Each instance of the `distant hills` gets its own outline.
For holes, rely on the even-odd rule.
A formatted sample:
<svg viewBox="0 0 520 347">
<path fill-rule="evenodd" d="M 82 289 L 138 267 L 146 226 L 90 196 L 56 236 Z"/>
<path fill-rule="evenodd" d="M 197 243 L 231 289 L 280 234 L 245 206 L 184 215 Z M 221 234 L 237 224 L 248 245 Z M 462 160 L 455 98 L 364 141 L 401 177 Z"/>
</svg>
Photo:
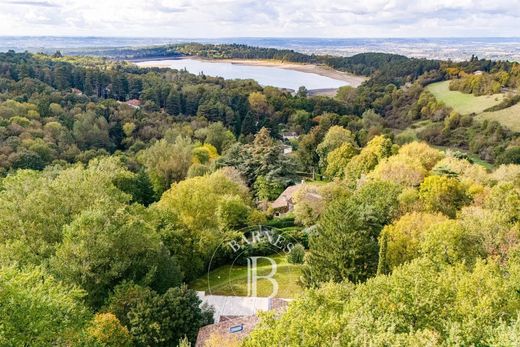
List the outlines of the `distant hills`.
<svg viewBox="0 0 520 347">
<path fill-rule="evenodd" d="M 150 46 L 191 42 L 221 44 L 235 43 L 261 47 L 269 47 L 281 49 L 290 49 L 304 53 L 326 54 L 342 56 L 351 56 L 359 53 L 370 52 L 379 52 L 399 54 L 418 58 L 462 60 L 467 59 L 473 54 L 483 58 L 495 60 L 509 60 L 520 61 L 520 38 L 339 38 L 218 38 L 214 39 L 204 38 L 154 38 L 110 37 L 69 37 L 1 36 L 0 41 L 0 52 L 9 50 L 50 53 L 58 49 L 67 54 L 83 54 L 113 48 L 145 47 Z"/>
</svg>

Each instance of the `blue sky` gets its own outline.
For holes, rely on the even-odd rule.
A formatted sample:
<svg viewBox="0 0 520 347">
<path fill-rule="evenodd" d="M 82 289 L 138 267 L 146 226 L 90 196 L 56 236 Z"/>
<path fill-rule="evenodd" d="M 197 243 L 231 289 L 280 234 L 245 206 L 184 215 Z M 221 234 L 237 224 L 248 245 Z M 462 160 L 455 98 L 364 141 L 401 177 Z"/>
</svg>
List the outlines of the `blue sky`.
<svg viewBox="0 0 520 347">
<path fill-rule="evenodd" d="M 145 0 L 0 0 L 0 35 L 113 36 L 169 37 L 190 38 L 243 37 L 438 37 L 520 36 L 520 0 L 355 0 L 277 0 Z"/>
</svg>

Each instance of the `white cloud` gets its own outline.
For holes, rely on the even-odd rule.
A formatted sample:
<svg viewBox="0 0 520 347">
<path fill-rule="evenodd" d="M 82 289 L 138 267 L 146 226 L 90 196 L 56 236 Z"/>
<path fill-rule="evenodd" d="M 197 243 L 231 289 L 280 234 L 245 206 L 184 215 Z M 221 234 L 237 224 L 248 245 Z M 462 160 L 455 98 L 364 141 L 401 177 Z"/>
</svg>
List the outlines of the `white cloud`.
<svg viewBox="0 0 520 347">
<path fill-rule="evenodd" d="M 314 0 L 148 0 L 104 0 L 100 1 L 70 0 L 0 0 L 0 35 L 76 35 L 121 36 L 190 37 L 260 36 L 281 37 L 285 36 L 304 37 L 375 37 L 462 36 L 520 36 L 520 0 L 496 0 L 492 2 L 481 0 L 338 0 L 334 1 Z"/>
</svg>

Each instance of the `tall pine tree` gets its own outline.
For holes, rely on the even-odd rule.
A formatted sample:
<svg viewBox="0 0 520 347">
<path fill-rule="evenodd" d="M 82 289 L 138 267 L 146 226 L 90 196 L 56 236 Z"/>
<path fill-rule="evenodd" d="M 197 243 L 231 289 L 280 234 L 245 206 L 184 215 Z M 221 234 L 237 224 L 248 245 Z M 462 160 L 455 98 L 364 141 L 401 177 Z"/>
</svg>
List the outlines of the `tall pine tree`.
<svg viewBox="0 0 520 347">
<path fill-rule="evenodd" d="M 390 222 L 397 212 L 398 204 L 398 196 L 401 190 L 397 185 L 387 182 L 372 182 L 365 185 L 351 196 L 340 198 L 331 203 L 320 219 L 318 226 L 318 233 L 310 237 L 310 250 L 304 270 L 303 279 L 306 286 L 311 287 L 317 286 L 321 283 L 330 281 L 339 282 L 346 280 L 356 283 L 364 281 L 375 274 L 378 266 L 378 240 L 379 234 L 384 225 Z"/>
</svg>

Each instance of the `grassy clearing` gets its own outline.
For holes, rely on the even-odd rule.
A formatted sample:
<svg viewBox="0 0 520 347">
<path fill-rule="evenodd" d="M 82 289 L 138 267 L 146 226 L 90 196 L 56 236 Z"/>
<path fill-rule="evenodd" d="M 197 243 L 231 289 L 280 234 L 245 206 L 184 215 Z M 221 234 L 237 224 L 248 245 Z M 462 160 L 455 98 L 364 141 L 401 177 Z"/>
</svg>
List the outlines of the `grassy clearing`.
<svg viewBox="0 0 520 347">
<path fill-rule="evenodd" d="M 437 100 L 444 102 L 447 106 L 452 108 L 457 112 L 461 114 L 481 113 L 486 109 L 499 104 L 504 99 L 505 94 L 501 93 L 501 94 L 478 96 L 478 97 L 471 94 L 467 94 L 457 91 L 449 91 L 449 85 L 450 81 L 444 81 L 442 82 L 434 83 L 427 86 L 426 89 L 434 95 Z"/>
<path fill-rule="evenodd" d="M 487 112 L 479 114 L 474 118 L 480 121 L 488 120 L 491 121 L 497 121 L 503 125 L 516 132 L 520 132 L 520 103 L 511 107 L 501 110 L 493 112 Z"/>
<path fill-rule="evenodd" d="M 235 266 L 225 265 L 210 272 L 208 276 L 204 276 L 196 280 L 189 285 L 192 289 L 209 292 L 209 288 L 211 288 L 211 294 L 220 295 L 247 296 L 247 266 Z M 301 265 L 295 265 L 287 262 L 285 254 L 269 256 L 277 262 L 277 271 L 273 278 L 278 282 L 279 288 L 277 297 L 286 298 L 293 298 L 303 292 L 303 288 L 298 284 L 301 273 Z M 258 296 L 269 296 L 272 291 L 272 285 L 270 281 L 266 279 L 259 279 L 257 283 Z M 260 259 L 257 271 L 259 276 L 268 275 L 271 271 L 271 265 L 269 261 Z"/>
</svg>

